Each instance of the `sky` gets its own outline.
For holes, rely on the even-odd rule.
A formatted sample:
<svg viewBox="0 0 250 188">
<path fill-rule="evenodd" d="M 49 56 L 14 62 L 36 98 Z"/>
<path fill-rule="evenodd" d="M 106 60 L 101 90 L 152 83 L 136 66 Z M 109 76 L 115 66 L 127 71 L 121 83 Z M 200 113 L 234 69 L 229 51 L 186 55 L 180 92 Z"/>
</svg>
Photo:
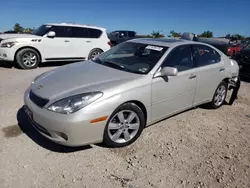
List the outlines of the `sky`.
<svg viewBox="0 0 250 188">
<path fill-rule="evenodd" d="M 250 36 L 250 0 L 0 0 L 1 7 L 0 12 L 0 31 L 12 29 L 15 23 L 19 23 L 24 27 L 37 27 L 43 23 L 60 22 L 72 22 L 92 25 L 104 27 L 111 31 L 121 29 L 135 30 L 139 34 L 149 34 L 153 31 L 162 31 L 163 34 L 168 35 L 170 30 L 174 30 L 177 32 L 192 32 L 198 34 L 208 30 L 212 31 L 215 36 L 224 36 L 229 33 L 233 34 L 237 33 L 246 36 Z"/>
</svg>

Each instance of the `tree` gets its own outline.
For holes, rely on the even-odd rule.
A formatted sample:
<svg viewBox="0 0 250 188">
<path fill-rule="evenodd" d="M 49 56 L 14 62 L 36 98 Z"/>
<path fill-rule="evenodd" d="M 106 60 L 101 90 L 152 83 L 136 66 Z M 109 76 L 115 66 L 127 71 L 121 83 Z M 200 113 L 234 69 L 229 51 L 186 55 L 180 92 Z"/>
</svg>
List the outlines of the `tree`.
<svg viewBox="0 0 250 188">
<path fill-rule="evenodd" d="M 245 37 L 239 34 L 235 34 L 231 36 L 231 39 L 234 40 L 243 40 L 244 38 Z"/>
<path fill-rule="evenodd" d="M 31 28 L 27 28 L 23 31 L 26 33 L 30 33 L 34 30 Z"/>
<path fill-rule="evenodd" d="M 161 33 L 161 31 L 153 31 L 151 34 L 152 37 L 155 38 L 164 38 L 165 37 L 164 34 Z"/>
<path fill-rule="evenodd" d="M 213 37 L 213 32 L 209 31 L 204 31 L 203 33 L 198 36 L 202 37 L 209 38 Z"/>
<path fill-rule="evenodd" d="M 167 36 L 170 37 L 181 37 L 181 33 L 178 33 L 173 30 L 171 30 L 169 35 Z"/>
<path fill-rule="evenodd" d="M 18 33 L 21 33 L 25 30 L 24 29 L 19 23 L 16 23 L 13 28 L 14 31 Z"/>
</svg>

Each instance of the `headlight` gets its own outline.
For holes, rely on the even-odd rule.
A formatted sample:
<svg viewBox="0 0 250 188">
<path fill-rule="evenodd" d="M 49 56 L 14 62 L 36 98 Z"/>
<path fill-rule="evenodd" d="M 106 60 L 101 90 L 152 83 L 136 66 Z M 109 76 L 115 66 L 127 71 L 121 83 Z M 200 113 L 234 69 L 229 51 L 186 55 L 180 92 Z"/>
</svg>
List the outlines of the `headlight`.
<svg viewBox="0 0 250 188">
<path fill-rule="evenodd" d="M 86 106 L 98 99 L 104 94 L 101 92 L 89 92 L 91 93 L 86 93 L 73 96 L 60 100 L 54 103 L 48 107 L 48 110 L 55 112 L 64 114 L 68 114 L 73 113 Z"/>
<path fill-rule="evenodd" d="M 7 42 L 5 43 L 4 43 L 0 46 L 3 48 L 10 48 L 16 44 L 18 42 Z"/>
</svg>

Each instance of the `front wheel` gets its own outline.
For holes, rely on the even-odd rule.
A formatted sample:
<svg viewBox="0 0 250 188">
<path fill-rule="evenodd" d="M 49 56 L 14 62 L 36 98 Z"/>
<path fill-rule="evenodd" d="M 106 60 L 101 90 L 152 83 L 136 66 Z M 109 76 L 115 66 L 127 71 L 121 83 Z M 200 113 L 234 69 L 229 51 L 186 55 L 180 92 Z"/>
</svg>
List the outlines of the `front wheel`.
<svg viewBox="0 0 250 188">
<path fill-rule="evenodd" d="M 217 88 L 214 94 L 213 99 L 210 104 L 211 107 L 215 109 L 216 109 L 222 106 L 226 98 L 227 94 L 227 88 L 228 84 L 226 82 L 222 81 Z"/>
<path fill-rule="evenodd" d="M 40 61 L 40 57 L 37 51 L 33 49 L 29 48 L 27 48 L 20 50 L 16 55 L 16 62 L 19 68 L 24 69 L 32 69 L 37 68 L 41 60 Z"/>
<path fill-rule="evenodd" d="M 144 115 L 142 111 L 136 104 L 132 103 L 126 103 L 117 108 L 110 117 L 104 131 L 104 136 L 103 140 L 104 144 L 110 147 L 123 147 L 132 144 L 141 134 L 145 125 L 145 119 Z"/>
</svg>

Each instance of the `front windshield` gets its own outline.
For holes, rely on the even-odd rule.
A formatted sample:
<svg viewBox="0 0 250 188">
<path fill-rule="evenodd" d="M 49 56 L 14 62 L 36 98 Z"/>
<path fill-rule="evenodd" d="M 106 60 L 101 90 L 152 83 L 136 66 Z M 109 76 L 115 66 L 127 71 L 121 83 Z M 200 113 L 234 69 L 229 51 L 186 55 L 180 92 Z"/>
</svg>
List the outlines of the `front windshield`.
<svg viewBox="0 0 250 188">
<path fill-rule="evenodd" d="M 169 48 L 161 46 L 145 44 L 132 42 L 126 42 L 118 45 L 114 47 L 108 51 L 103 53 L 97 58 L 96 57 L 93 61 L 104 65 L 125 71 L 140 74 L 147 74 L 156 64 L 166 51 Z"/>
<path fill-rule="evenodd" d="M 34 35 L 41 36 L 45 35 L 52 26 L 48 25 L 42 25 L 36 29 L 31 33 Z"/>
</svg>

